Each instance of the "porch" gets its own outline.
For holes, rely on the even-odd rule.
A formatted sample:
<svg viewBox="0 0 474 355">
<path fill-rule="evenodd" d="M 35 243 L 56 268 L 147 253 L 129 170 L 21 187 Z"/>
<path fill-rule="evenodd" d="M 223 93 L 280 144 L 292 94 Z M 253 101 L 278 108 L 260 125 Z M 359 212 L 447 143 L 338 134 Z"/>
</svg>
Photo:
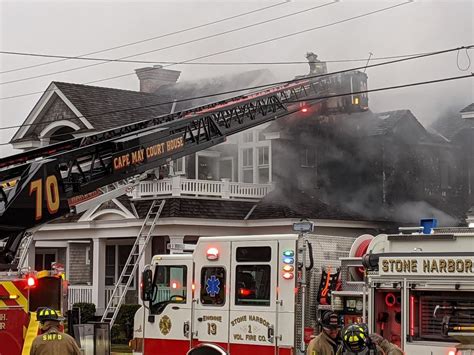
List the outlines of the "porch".
<svg viewBox="0 0 474 355">
<path fill-rule="evenodd" d="M 189 197 L 209 197 L 227 199 L 244 199 L 257 200 L 262 198 L 274 189 L 273 183 L 262 184 L 235 182 L 231 182 L 230 179 L 221 179 L 221 181 L 209 180 L 189 179 L 178 175 L 168 178 L 158 180 L 146 181 L 141 182 L 131 191 L 127 195 L 132 198 L 136 199 L 154 197 L 163 197 L 167 196 L 176 197 L 180 196 Z"/>
</svg>

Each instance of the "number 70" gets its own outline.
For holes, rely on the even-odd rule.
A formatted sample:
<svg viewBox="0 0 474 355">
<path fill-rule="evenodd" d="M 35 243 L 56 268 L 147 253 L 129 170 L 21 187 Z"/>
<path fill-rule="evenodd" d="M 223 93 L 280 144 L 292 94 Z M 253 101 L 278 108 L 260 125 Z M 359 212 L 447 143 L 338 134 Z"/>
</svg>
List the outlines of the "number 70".
<svg viewBox="0 0 474 355">
<path fill-rule="evenodd" d="M 57 179 L 55 175 L 51 175 L 46 178 L 44 186 L 46 193 L 46 202 L 48 211 L 52 215 L 58 211 L 60 203 L 58 184 Z M 30 185 L 29 196 L 36 192 L 35 216 L 35 220 L 41 220 L 43 215 L 42 216 L 43 186 L 42 179 L 38 179 L 31 182 Z"/>
</svg>

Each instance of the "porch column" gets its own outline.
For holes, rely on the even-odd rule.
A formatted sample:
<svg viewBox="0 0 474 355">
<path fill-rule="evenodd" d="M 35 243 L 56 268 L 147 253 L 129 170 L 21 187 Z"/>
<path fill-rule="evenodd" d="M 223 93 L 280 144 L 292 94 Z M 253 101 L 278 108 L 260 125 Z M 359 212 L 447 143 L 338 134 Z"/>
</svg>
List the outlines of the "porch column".
<svg viewBox="0 0 474 355">
<path fill-rule="evenodd" d="M 184 235 L 169 235 L 170 243 L 170 254 L 180 254 L 184 252 L 180 249 L 172 248 L 173 244 L 183 244 L 184 242 Z"/>
<path fill-rule="evenodd" d="M 93 238 L 93 255 L 92 266 L 93 264 L 92 273 L 92 301 L 96 306 L 96 313 L 101 315 L 105 309 L 105 270 L 106 248 L 106 240 L 99 238 Z"/>
</svg>

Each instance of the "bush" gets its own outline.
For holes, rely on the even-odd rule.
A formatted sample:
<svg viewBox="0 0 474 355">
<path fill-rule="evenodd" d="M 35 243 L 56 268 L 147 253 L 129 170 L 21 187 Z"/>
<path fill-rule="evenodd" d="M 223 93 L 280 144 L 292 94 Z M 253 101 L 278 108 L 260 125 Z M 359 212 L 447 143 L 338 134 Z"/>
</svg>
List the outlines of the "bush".
<svg viewBox="0 0 474 355">
<path fill-rule="evenodd" d="M 75 308 L 80 308 L 81 322 L 82 324 L 86 323 L 90 321 L 94 321 L 95 319 L 96 306 L 92 303 L 74 303 L 72 307 Z"/>
<path fill-rule="evenodd" d="M 122 305 L 118 314 L 114 325 L 111 330 L 111 335 L 112 343 L 117 344 L 128 344 L 128 341 L 133 338 L 133 327 L 134 317 L 136 312 L 140 307 L 140 305 L 134 304 L 126 304 Z"/>
</svg>

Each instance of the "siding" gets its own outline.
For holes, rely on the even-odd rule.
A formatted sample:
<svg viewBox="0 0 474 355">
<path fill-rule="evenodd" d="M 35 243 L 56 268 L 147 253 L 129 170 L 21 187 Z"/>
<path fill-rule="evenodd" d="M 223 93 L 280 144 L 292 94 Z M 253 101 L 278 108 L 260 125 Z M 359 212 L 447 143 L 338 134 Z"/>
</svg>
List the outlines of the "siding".
<svg viewBox="0 0 474 355">
<path fill-rule="evenodd" d="M 85 285 L 89 283 L 92 284 L 92 259 L 89 265 L 86 264 L 86 248 L 92 248 L 91 243 L 69 243 L 69 266 L 68 275 L 69 281 L 71 285 Z"/>
</svg>

